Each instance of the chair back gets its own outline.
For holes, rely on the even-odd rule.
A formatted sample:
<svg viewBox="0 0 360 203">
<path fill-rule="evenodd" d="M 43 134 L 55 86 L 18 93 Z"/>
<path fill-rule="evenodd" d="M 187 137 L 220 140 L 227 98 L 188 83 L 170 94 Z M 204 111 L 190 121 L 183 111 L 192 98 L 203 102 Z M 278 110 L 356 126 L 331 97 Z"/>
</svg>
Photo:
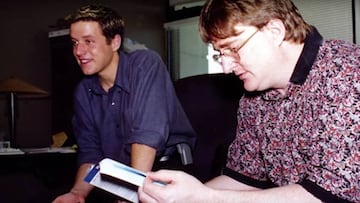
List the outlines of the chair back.
<svg viewBox="0 0 360 203">
<path fill-rule="evenodd" d="M 237 124 L 237 112 L 239 99 L 243 94 L 243 83 L 235 75 L 218 73 L 216 74 L 207 74 L 192 76 L 180 79 L 174 82 L 174 86 L 178 97 L 194 129 L 198 136 L 196 146 L 193 153 L 193 175 L 203 182 L 207 181 L 219 175 L 221 170 L 225 165 L 228 147 L 234 138 Z"/>
</svg>

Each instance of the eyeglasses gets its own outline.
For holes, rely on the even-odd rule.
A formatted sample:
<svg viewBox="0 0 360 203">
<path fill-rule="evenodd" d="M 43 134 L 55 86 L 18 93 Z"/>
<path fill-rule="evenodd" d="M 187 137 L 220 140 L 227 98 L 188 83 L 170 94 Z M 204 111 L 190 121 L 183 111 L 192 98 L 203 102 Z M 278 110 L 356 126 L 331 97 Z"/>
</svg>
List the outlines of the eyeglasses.
<svg viewBox="0 0 360 203">
<path fill-rule="evenodd" d="M 230 57 L 234 58 L 239 57 L 238 53 L 242 47 L 244 47 L 247 43 L 259 30 L 257 30 L 249 36 L 239 47 L 235 48 L 226 48 L 221 51 L 222 50 L 218 51 L 221 52 L 218 54 L 214 54 L 213 56 L 213 60 L 215 60 L 217 62 L 221 63 L 221 57 L 223 56 Z"/>
</svg>

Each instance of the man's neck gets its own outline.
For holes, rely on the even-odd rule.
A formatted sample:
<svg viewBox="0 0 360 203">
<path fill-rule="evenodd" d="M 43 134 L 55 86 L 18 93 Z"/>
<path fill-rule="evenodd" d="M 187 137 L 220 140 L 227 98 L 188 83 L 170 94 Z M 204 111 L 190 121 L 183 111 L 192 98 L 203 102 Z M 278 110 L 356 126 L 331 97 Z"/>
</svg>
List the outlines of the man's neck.
<svg viewBox="0 0 360 203">
<path fill-rule="evenodd" d="M 278 90 L 279 88 L 280 92 L 284 92 L 280 89 L 285 90 L 295 69 L 297 63 L 299 59 L 303 49 L 304 45 L 303 43 L 299 44 L 284 42 L 283 46 L 283 55 L 284 53 L 283 59 L 283 63 L 279 66 L 281 66 L 280 71 L 278 75 L 279 75 L 278 81 L 279 81 L 278 87 L 273 87 Z"/>
<path fill-rule="evenodd" d="M 106 92 L 114 85 L 116 77 L 119 61 L 120 59 L 118 54 L 114 54 L 114 57 L 110 64 L 102 71 L 99 74 L 99 81 L 101 85 Z"/>
</svg>

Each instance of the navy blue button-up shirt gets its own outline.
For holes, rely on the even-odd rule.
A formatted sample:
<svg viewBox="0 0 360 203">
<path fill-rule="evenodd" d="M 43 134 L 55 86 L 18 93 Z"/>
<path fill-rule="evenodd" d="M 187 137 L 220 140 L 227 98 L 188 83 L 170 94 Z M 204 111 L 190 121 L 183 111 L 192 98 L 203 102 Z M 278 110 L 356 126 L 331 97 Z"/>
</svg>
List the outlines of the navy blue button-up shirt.
<svg viewBox="0 0 360 203">
<path fill-rule="evenodd" d="M 120 51 L 120 60 L 114 85 L 107 93 L 101 86 L 97 75 L 86 77 L 80 82 L 75 90 L 74 101 L 74 110 L 73 125 L 76 139 L 79 146 L 78 163 L 96 163 L 106 157 L 117 160 L 126 164 L 130 164 L 130 148 L 132 143 L 137 143 L 146 145 L 157 149 L 157 155 L 164 153 L 165 149 L 178 143 L 186 142 L 193 146 L 195 142 L 195 134 L 176 96 L 173 85 L 165 66 L 158 54 L 149 50 L 139 50 L 128 54 Z"/>
</svg>

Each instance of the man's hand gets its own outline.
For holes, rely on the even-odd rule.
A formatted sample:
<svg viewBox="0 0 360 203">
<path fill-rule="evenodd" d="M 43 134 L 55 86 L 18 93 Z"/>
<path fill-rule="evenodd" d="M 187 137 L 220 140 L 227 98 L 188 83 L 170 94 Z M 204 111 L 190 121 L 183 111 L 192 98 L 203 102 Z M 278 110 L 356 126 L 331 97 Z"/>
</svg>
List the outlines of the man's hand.
<svg viewBox="0 0 360 203">
<path fill-rule="evenodd" d="M 68 192 L 70 193 L 67 193 L 57 197 L 52 203 L 85 203 L 85 198 L 82 196 L 78 194 L 72 192 Z"/>
<path fill-rule="evenodd" d="M 144 203 L 154 203 L 177 202 L 199 202 L 199 197 L 206 194 L 206 190 L 210 190 L 201 183 L 201 182 L 194 177 L 181 171 L 161 170 L 157 172 L 149 172 L 144 182 L 143 186 L 138 188 L 139 199 Z M 162 182 L 167 184 L 165 185 L 157 184 L 156 182 Z"/>
<path fill-rule="evenodd" d="M 57 197 L 52 203 L 84 203 L 85 201 L 86 196 L 87 196 L 94 186 L 93 186 L 88 183 L 84 181 L 84 177 L 85 177 L 92 164 L 88 163 L 81 165 L 78 170 L 76 180 L 74 185 L 70 192 Z"/>
</svg>

